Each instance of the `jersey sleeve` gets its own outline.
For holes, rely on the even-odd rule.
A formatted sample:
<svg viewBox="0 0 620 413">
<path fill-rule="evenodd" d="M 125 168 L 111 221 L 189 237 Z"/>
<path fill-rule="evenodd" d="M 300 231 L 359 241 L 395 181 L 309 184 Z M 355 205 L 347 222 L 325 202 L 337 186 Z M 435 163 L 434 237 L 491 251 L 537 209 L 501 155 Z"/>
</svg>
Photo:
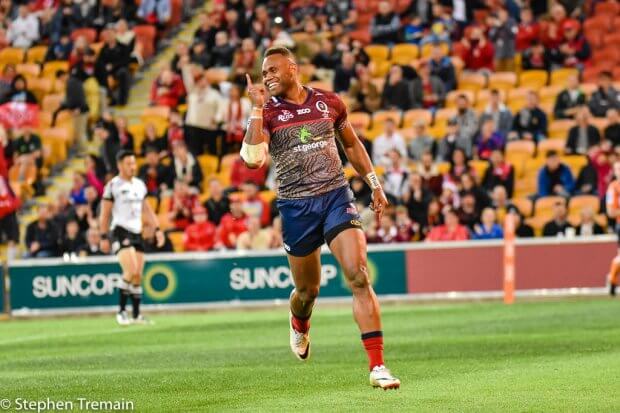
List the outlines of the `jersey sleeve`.
<svg viewBox="0 0 620 413">
<path fill-rule="evenodd" d="M 114 197 L 112 189 L 113 181 L 114 180 L 110 180 L 105 186 L 104 189 L 102 199 L 110 201 L 114 201 Z"/>
<path fill-rule="evenodd" d="M 346 127 L 347 121 L 347 110 L 345 105 L 341 98 L 338 95 L 334 94 L 334 106 L 336 113 L 336 117 L 334 125 L 337 131 L 342 131 Z"/>
</svg>

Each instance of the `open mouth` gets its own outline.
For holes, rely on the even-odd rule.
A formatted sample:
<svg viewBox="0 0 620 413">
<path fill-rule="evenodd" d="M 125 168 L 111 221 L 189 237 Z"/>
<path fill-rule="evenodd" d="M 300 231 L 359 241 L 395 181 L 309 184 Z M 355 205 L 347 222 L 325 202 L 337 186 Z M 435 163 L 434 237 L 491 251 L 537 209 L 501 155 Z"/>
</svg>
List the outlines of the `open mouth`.
<svg viewBox="0 0 620 413">
<path fill-rule="evenodd" d="M 279 82 L 273 81 L 267 83 L 267 88 L 271 91 L 275 90 L 279 85 Z"/>
</svg>

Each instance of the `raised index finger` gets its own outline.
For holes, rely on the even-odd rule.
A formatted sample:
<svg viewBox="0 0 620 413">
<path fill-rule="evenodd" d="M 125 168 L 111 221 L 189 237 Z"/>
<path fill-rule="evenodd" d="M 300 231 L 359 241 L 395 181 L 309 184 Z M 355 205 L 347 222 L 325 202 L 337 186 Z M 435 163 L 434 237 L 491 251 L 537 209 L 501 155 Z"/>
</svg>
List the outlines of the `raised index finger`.
<svg viewBox="0 0 620 413">
<path fill-rule="evenodd" d="M 247 86 L 250 87 L 254 86 L 253 85 L 252 79 L 251 78 L 249 74 L 247 72 L 246 74 Z"/>
</svg>

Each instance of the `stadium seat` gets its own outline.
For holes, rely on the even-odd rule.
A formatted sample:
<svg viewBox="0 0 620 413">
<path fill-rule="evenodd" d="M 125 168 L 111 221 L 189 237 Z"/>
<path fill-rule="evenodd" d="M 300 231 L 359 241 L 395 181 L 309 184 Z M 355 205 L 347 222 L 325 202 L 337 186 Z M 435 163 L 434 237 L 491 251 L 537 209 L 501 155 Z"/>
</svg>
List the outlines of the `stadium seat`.
<svg viewBox="0 0 620 413">
<path fill-rule="evenodd" d="M 428 43 L 423 46 L 422 45 L 421 54 L 420 58 L 426 59 L 430 57 L 432 50 L 435 45 L 436 44 Z M 443 54 L 447 56 L 450 55 L 450 47 L 447 43 L 443 42 L 439 43 L 439 44 L 443 52 Z"/>
<path fill-rule="evenodd" d="M 602 46 L 604 37 L 607 33 L 607 31 L 594 25 L 587 25 L 587 20 L 584 25 L 584 35 L 592 48 L 597 48 Z"/>
<path fill-rule="evenodd" d="M 565 89 L 567 80 L 569 77 L 574 75 L 578 76 L 579 74 L 578 70 L 573 68 L 562 68 L 551 71 L 550 79 L 550 85 L 559 86 Z"/>
<path fill-rule="evenodd" d="M 136 39 L 136 43 L 140 43 L 142 46 L 142 53 L 145 60 L 150 58 L 154 53 L 155 49 L 155 45 L 156 31 L 155 27 L 150 25 L 138 25 L 133 28 Z"/>
<path fill-rule="evenodd" d="M 590 119 L 590 123 L 598 129 L 601 136 L 604 136 L 604 132 L 609 123 L 609 121 L 605 118 L 601 118 L 593 117 Z"/>
<path fill-rule="evenodd" d="M 359 41 L 362 45 L 368 45 L 371 41 L 371 37 L 369 31 L 366 29 L 360 29 L 349 32 L 350 39 Z"/>
<path fill-rule="evenodd" d="M 385 60 L 387 61 L 371 61 L 368 66 L 370 73 L 373 78 L 381 77 L 385 77 L 388 73 L 392 65 L 392 62 Z"/>
<path fill-rule="evenodd" d="M 454 90 L 447 93 L 446 97 L 445 106 L 447 108 L 456 108 L 456 102 L 459 95 L 466 95 L 470 103 L 475 105 L 476 101 L 476 94 L 473 90 L 459 89 L 458 90 Z"/>
<path fill-rule="evenodd" d="M 439 162 L 436 164 L 437 166 L 438 173 L 441 175 L 444 175 L 449 172 L 450 168 L 450 163 L 448 162 Z"/>
<path fill-rule="evenodd" d="M 578 214 L 585 208 L 591 208 L 595 214 L 599 212 L 600 208 L 601 201 L 597 196 L 593 195 L 577 195 L 572 197 L 569 201 L 568 210 L 569 208 L 569 215 Z"/>
<path fill-rule="evenodd" d="M 357 130 L 361 130 L 368 129 L 370 125 L 371 121 L 371 117 L 368 113 L 364 112 L 353 112 L 348 115 L 349 122 L 353 127 L 353 128 Z"/>
<path fill-rule="evenodd" d="M 377 89 L 378 93 L 381 94 L 382 94 L 386 80 L 386 78 L 384 77 L 378 77 L 376 78 L 371 78 L 371 83 L 373 83 Z"/>
<path fill-rule="evenodd" d="M 383 110 L 374 113 L 372 117 L 372 127 L 374 128 L 381 127 L 387 119 L 392 119 L 395 123 L 397 127 L 400 126 L 401 120 L 401 112 L 397 110 Z"/>
<path fill-rule="evenodd" d="M 570 168 L 572 172 L 574 177 L 577 177 L 582 168 L 587 165 L 588 161 L 587 157 L 582 155 L 570 155 L 566 156 L 561 157 L 563 163 L 564 163 Z"/>
<path fill-rule="evenodd" d="M 459 89 L 470 90 L 476 92 L 486 87 L 487 80 L 485 76 L 481 74 L 477 73 L 473 73 L 462 73 L 458 80 L 458 85 Z"/>
<path fill-rule="evenodd" d="M 6 47 L 0 51 L 0 64 L 6 65 L 7 64 L 12 64 L 16 65 L 24 61 L 25 51 L 19 48 Z"/>
<path fill-rule="evenodd" d="M 527 160 L 531 158 L 535 152 L 535 146 L 534 142 L 521 140 L 507 142 L 505 149 L 505 159 L 515 168 L 515 178 L 520 178 L 525 170 L 525 164 Z"/>
<path fill-rule="evenodd" d="M 599 49 L 593 51 L 592 56 L 592 60 L 594 64 L 598 66 L 602 64 L 616 63 L 620 61 L 620 52 L 617 48 L 617 45 L 611 46 Z"/>
<path fill-rule="evenodd" d="M 473 169 L 475 172 L 475 174 L 479 184 L 486 171 L 489 166 L 489 162 L 485 160 L 470 160 L 468 163 L 469 167 Z"/>
<path fill-rule="evenodd" d="M 620 6 L 617 2 L 613 1 L 602 1 L 604 2 L 599 2 L 595 4 L 595 16 L 603 15 L 608 16 L 613 16 L 617 15 L 620 11 Z"/>
<path fill-rule="evenodd" d="M 537 90 L 547 85 L 549 75 L 547 71 L 543 70 L 529 70 L 522 72 L 519 76 L 519 87 L 524 88 L 529 88 Z"/>
<path fill-rule="evenodd" d="M 389 52 L 389 48 L 384 45 L 372 44 L 365 47 L 364 46 L 364 50 L 369 57 L 373 61 L 384 61 L 388 60 Z"/>
<path fill-rule="evenodd" d="M 140 118 L 145 118 L 158 117 L 167 120 L 170 114 L 171 110 L 168 106 L 149 106 L 149 107 L 144 108 Z"/>
<path fill-rule="evenodd" d="M 548 103 L 555 104 L 556 99 L 558 94 L 565 88 L 559 85 L 552 85 L 541 88 L 538 92 L 539 96 L 539 100 L 541 104 Z M 553 80 L 553 74 L 552 77 Z"/>
<path fill-rule="evenodd" d="M 419 120 L 425 120 L 426 125 L 430 125 L 432 121 L 432 114 L 429 110 L 425 109 L 411 109 L 403 113 L 403 121 L 402 128 L 409 128 L 414 126 L 415 122 Z"/>
<path fill-rule="evenodd" d="M 604 48 L 605 47 L 612 47 L 617 46 L 620 42 L 620 33 L 618 32 L 613 32 L 608 34 L 604 34 L 602 40 Z"/>
<path fill-rule="evenodd" d="M 41 72 L 40 65 L 33 63 L 21 63 L 16 65 L 16 71 L 17 73 L 29 78 L 35 78 L 39 76 Z"/>
<path fill-rule="evenodd" d="M 545 158 L 547 153 L 552 150 L 553 150 L 562 155 L 565 149 L 565 141 L 558 139 L 546 139 L 539 142 L 537 150 L 537 156 L 541 158 Z"/>
<path fill-rule="evenodd" d="M 417 45 L 413 44 L 403 43 L 405 44 L 397 44 L 392 48 L 391 55 L 391 61 L 396 64 L 405 65 L 409 65 L 413 60 L 417 59 L 419 53 L 419 49 Z"/>
<path fill-rule="evenodd" d="M 614 15 L 601 14 L 588 18 L 584 23 L 584 32 L 588 31 L 591 27 L 595 27 L 607 32 L 611 30 L 614 20 Z"/>
<path fill-rule="evenodd" d="M 439 125 L 437 124 L 446 125 L 448 120 L 452 118 L 457 115 L 457 110 L 453 108 L 442 108 L 444 109 L 439 109 L 435 112 L 434 117 L 434 125 Z"/>
<path fill-rule="evenodd" d="M 546 196 L 537 199 L 534 206 L 534 212 L 536 216 L 549 216 L 552 214 L 552 210 L 555 204 L 559 202 L 565 202 L 565 198 L 558 196 Z"/>
<path fill-rule="evenodd" d="M 571 119 L 558 119 L 550 123 L 548 129 L 548 138 L 553 139 L 560 139 L 565 140 L 567 139 L 569 130 L 575 125 L 575 121 Z"/>
<path fill-rule="evenodd" d="M 333 92 L 333 85 L 331 82 L 321 81 L 313 81 L 306 84 L 308 85 L 306 86 L 317 89 L 321 89 L 327 91 Z"/>
<path fill-rule="evenodd" d="M 427 128 L 427 131 L 433 138 L 438 140 L 441 139 L 446 136 L 447 130 L 447 126 L 446 122 L 438 122 L 440 123 L 434 122 L 436 123 Z"/>
<path fill-rule="evenodd" d="M 202 170 L 203 176 L 206 176 L 217 173 L 218 166 L 219 160 L 217 156 L 206 154 L 198 156 L 198 161 Z"/>
<path fill-rule="evenodd" d="M 304 63 L 306 64 L 300 64 L 299 67 L 299 71 L 301 80 L 303 83 L 307 83 L 311 81 L 313 78 L 316 71 L 316 66 L 312 64 L 308 63 Z"/>
<path fill-rule="evenodd" d="M 507 91 L 517 86 L 517 75 L 512 72 L 496 72 L 490 74 L 488 84 L 488 89 L 495 89 Z"/>
<path fill-rule="evenodd" d="M 532 215 L 533 209 L 533 201 L 529 198 L 523 197 L 525 198 L 514 198 L 510 201 L 519 211 L 524 217 L 529 217 Z"/>
<path fill-rule="evenodd" d="M 183 252 L 184 250 L 184 232 L 182 231 L 172 231 L 167 234 L 172 244 L 173 248 L 175 252 Z"/>
<path fill-rule="evenodd" d="M 75 29 L 71 32 L 71 39 L 74 43 L 79 37 L 84 37 L 88 44 L 96 43 L 97 37 L 97 32 L 95 29 L 87 27 Z"/>
<path fill-rule="evenodd" d="M 230 70 L 226 68 L 210 68 L 205 71 L 204 75 L 208 80 L 210 84 L 219 84 L 228 80 L 230 74 Z"/>
<path fill-rule="evenodd" d="M 64 98 L 63 94 L 48 94 L 44 96 L 41 105 L 41 109 L 44 111 L 53 113 L 59 108 Z"/>
<path fill-rule="evenodd" d="M 26 55 L 26 63 L 38 63 L 40 64 L 44 62 L 48 47 L 46 46 L 33 46 L 27 50 Z"/>
<path fill-rule="evenodd" d="M 153 211 L 154 212 L 157 214 L 158 208 L 159 199 L 155 196 L 147 196 L 145 199 Z"/>
<path fill-rule="evenodd" d="M 507 105 L 512 112 L 512 113 L 516 113 L 523 108 L 526 104 L 527 100 L 527 96 L 532 89 L 527 87 L 518 87 L 520 88 L 515 88 L 508 91 Z"/>
<path fill-rule="evenodd" d="M 67 71 L 69 70 L 69 61 L 49 61 L 44 64 L 42 72 L 42 76 L 46 78 L 55 79 L 56 75 L 56 72 L 60 70 Z"/>
<path fill-rule="evenodd" d="M 595 83 L 589 83 L 585 82 L 587 83 L 581 83 L 580 87 L 583 92 L 585 93 L 588 98 L 589 99 L 592 95 L 598 88 L 598 85 Z"/>
<path fill-rule="evenodd" d="M 53 83 L 51 79 L 45 78 L 33 78 L 28 80 L 28 88 L 35 96 L 40 103 L 43 100 L 44 96 L 52 91 Z"/>
<path fill-rule="evenodd" d="M 265 190 L 260 192 L 260 196 L 263 200 L 269 204 L 276 198 L 276 192 L 272 190 Z"/>
<path fill-rule="evenodd" d="M 476 97 L 476 108 L 486 108 L 489 102 L 491 93 L 490 87 L 482 90 L 478 91 Z M 507 91 L 502 90 L 498 90 L 502 103 L 507 101 Z"/>
</svg>

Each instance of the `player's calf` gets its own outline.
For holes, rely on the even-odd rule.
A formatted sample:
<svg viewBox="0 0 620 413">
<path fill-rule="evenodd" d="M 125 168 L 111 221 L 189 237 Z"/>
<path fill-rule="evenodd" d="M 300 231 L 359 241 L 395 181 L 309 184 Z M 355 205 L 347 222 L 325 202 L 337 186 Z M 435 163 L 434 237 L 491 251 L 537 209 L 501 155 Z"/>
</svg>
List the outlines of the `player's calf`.
<svg viewBox="0 0 620 413">
<path fill-rule="evenodd" d="M 130 294 L 130 290 L 131 284 L 124 278 L 120 281 L 119 288 L 119 311 L 116 316 L 117 322 L 120 325 L 128 325 L 130 322 L 129 318 L 126 312 L 126 307 Z"/>
<path fill-rule="evenodd" d="M 134 320 L 139 319 L 140 315 L 140 307 L 141 299 L 143 291 L 141 284 L 135 285 L 135 284 L 130 286 L 130 290 L 129 291 L 131 295 L 132 303 L 132 316 Z"/>
</svg>

